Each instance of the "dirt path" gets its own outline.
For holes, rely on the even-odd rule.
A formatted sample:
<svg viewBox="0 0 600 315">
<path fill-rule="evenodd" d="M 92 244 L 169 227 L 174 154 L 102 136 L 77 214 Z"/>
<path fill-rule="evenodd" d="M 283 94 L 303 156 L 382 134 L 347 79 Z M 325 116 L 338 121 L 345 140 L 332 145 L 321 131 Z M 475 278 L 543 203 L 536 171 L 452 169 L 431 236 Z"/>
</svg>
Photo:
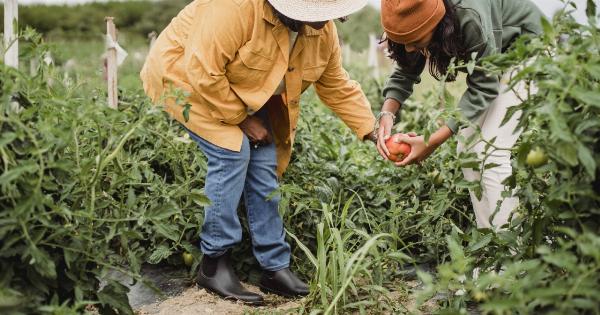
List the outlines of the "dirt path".
<svg viewBox="0 0 600 315">
<path fill-rule="evenodd" d="M 271 314 L 288 314 L 301 305 L 301 300 L 291 300 L 283 299 L 274 295 L 265 295 L 266 302 L 264 306 L 258 307 L 252 307 L 239 303 L 222 299 L 196 286 L 193 286 L 186 289 L 178 295 L 171 297 L 163 301 L 142 306 L 136 310 L 137 314 L 142 315 L 170 315 L 174 314 L 181 315 L 211 315 L 216 314 L 231 315 L 244 314 L 256 312 L 260 313 L 265 312 Z M 257 287 L 245 284 L 245 287 L 253 292 L 262 294 Z"/>
<path fill-rule="evenodd" d="M 255 286 L 244 283 L 245 287 L 249 290 L 264 296 L 266 303 L 260 307 L 255 307 L 232 301 L 225 300 L 198 287 L 189 277 L 186 271 L 179 268 L 168 266 L 144 266 L 143 271 L 145 278 L 155 285 L 164 295 L 159 294 L 142 283 L 138 282 L 130 287 L 129 299 L 137 315 L 208 315 L 217 314 L 221 315 L 254 314 L 294 314 L 304 304 L 302 299 L 291 300 L 270 294 L 264 294 Z M 421 285 L 419 281 L 414 280 L 410 281 L 400 280 L 397 284 L 390 287 L 391 292 L 385 299 L 387 305 L 395 305 L 389 314 L 432 314 L 437 307 L 434 299 L 417 309 L 415 304 L 416 300 L 415 292 Z M 114 275 L 116 279 L 124 280 L 123 275 Z M 132 281 L 123 281 L 124 285 Z"/>
</svg>

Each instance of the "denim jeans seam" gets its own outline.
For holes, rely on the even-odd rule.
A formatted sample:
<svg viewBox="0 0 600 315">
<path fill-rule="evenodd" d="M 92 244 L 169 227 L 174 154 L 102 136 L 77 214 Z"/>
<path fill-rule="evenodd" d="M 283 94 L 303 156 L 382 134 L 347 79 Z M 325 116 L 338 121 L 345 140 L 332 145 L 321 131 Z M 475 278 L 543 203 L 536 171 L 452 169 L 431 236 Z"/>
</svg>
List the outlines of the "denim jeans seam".
<svg viewBox="0 0 600 315">
<path fill-rule="evenodd" d="M 215 207 L 213 207 L 213 214 L 212 212 L 213 219 L 211 223 L 211 235 L 214 239 L 220 248 L 222 244 L 217 222 L 219 222 L 220 214 L 221 214 L 219 210 L 222 206 L 222 190 L 218 190 L 217 195 L 217 202 L 215 203 Z M 223 186 L 223 170 L 222 163 L 221 159 L 217 159 L 219 164 L 217 170 L 218 168 L 218 182 L 219 186 Z"/>
<path fill-rule="evenodd" d="M 254 221 L 254 216 L 251 214 L 253 213 L 250 209 L 250 207 L 248 201 L 249 197 L 248 197 L 246 185 L 244 185 L 243 193 L 244 197 L 245 204 L 248 217 L 248 221 L 249 227 L 248 229 L 250 234 L 251 240 L 253 247 L 255 246 L 255 240 L 254 242 L 255 237 L 253 229 Z M 263 257 L 262 253 L 259 253 L 257 258 L 259 262 L 263 261 Z M 248 179 L 246 177 L 246 183 Z"/>
</svg>

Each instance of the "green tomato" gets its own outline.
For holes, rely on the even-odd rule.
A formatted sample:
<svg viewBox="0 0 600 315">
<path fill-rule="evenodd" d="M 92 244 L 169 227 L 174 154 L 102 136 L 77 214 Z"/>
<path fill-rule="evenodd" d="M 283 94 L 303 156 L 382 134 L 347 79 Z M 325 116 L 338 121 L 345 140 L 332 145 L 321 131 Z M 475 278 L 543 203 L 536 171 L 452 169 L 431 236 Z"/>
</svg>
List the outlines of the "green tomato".
<svg viewBox="0 0 600 315">
<path fill-rule="evenodd" d="M 182 252 L 182 257 L 184 262 L 186 266 L 191 267 L 193 263 L 194 259 L 194 258 L 192 254 L 188 252 L 184 252 L 183 254 Z"/>
<path fill-rule="evenodd" d="M 526 160 L 527 165 L 536 168 L 544 165 L 548 162 L 548 158 L 546 154 L 543 149 L 537 147 L 533 149 L 528 153 Z"/>
<path fill-rule="evenodd" d="M 435 170 L 429 173 L 428 174 L 429 177 L 434 186 L 438 187 L 442 185 L 444 182 L 444 178 L 443 178 L 438 170 Z"/>
</svg>

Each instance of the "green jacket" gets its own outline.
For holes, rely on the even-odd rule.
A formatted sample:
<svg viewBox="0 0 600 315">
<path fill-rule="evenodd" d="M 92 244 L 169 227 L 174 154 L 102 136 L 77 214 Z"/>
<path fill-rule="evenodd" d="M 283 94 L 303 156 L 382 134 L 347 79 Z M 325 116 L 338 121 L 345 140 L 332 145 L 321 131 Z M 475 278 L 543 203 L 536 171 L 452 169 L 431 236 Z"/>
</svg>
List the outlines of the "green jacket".
<svg viewBox="0 0 600 315">
<path fill-rule="evenodd" d="M 494 54 L 506 51 L 516 38 L 525 34 L 538 35 L 542 33 L 541 21 L 543 14 L 530 0 L 451 0 L 451 2 L 458 5 L 456 12 L 460 22 L 460 28 L 463 35 L 464 45 L 468 51 L 468 56 L 477 51 L 478 59 Z M 496 75 L 487 75 L 482 71 L 475 70 L 467 78 L 467 88 L 458 105 L 464 117 L 472 121 L 476 120 L 499 94 L 499 88 L 500 78 Z M 426 66 L 423 64 L 410 72 L 398 65 L 389 79 L 384 89 L 383 94 L 386 99 L 391 98 L 403 103 L 413 92 L 413 85 L 420 82 L 420 76 Z M 455 122 L 448 122 L 448 125 L 453 132 L 457 132 L 457 126 Z"/>
</svg>

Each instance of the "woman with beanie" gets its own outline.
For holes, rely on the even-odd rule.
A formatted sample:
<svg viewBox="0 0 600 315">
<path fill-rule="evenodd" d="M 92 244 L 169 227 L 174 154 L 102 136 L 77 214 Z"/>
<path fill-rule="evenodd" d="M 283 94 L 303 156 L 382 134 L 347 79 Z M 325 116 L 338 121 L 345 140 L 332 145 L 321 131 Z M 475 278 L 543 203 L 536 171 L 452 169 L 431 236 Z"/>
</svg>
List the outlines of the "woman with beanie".
<svg viewBox="0 0 600 315">
<path fill-rule="evenodd" d="M 518 37 L 523 35 L 534 36 L 542 32 L 541 22 L 542 12 L 528 0 L 382 0 L 381 20 L 386 34 L 391 56 L 397 63 L 397 67 L 389 79 L 383 92 L 385 100 L 379 118 L 378 141 L 377 148 L 384 157 L 390 154 L 384 143 L 390 136 L 396 113 L 404 102 L 413 92 L 413 85 L 420 82 L 420 76 L 428 62 L 429 71 L 434 78 L 452 81 L 457 78 L 448 69 L 453 58 L 468 62 L 474 54 L 477 60 L 491 55 L 505 52 Z M 461 115 L 472 123 L 467 126 L 459 126 L 455 121 L 450 121 L 433 133 L 427 143 L 422 136 L 401 136 L 400 141 L 411 145 L 413 151 L 403 160 L 396 163 L 399 167 L 422 162 L 455 133 L 459 134 L 458 150 L 476 153 L 487 164 L 494 164 L 498 166 L 483 170 L 462 169 L 466 180 L 482 182 L 482 195 L 479 199 L 474 192 L 470 191 L 478 228 L 498 228 L 507 223 L 511 213 L 518 205 L 517 197 L 502 198 L 502 192 L 506 190 L 503 181 L 512 174 L 510 149 L 516 142 L 522 130 L 516 130 L 521 113 L 514 114 L 507 123 L 502 124 L 508 108 L 519 104 L 522 98 L 527 96 L 524 84 L 511 89 L 507 87 L 509 73 L 499 77 L 477 68 L 466 77 L 467 89 L 458 104 Z M 464 142 L 480 128 L 481 136 L 473 144 Z M 499 150 L 486 146 L 486 142 L 493 142 Z"/>
</svg>

